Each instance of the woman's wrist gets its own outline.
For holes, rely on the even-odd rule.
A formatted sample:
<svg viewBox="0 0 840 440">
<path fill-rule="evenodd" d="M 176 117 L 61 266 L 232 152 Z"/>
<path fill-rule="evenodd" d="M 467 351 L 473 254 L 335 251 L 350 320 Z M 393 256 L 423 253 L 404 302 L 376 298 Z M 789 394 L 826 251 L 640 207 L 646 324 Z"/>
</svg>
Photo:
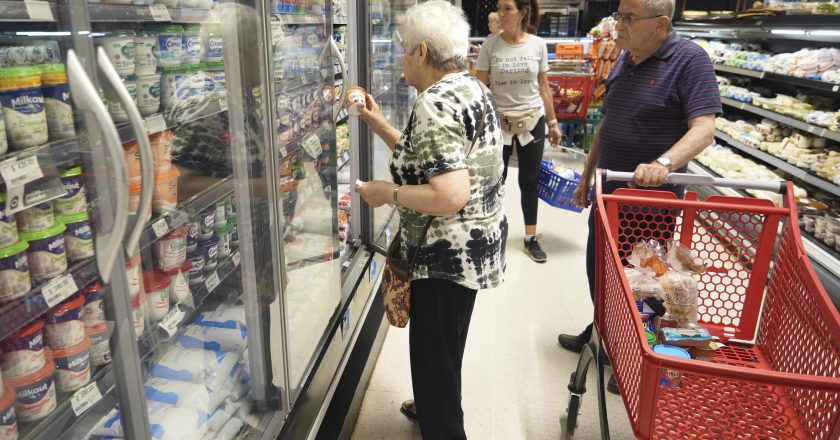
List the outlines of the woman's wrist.
<svg viewBox="0 0 840 440">
<path fill-rule="evenodd" d="M 553 119 L 549 120 L 548 119 L 547 123 L 549 127 L 550 128 L 554 127 L 558 125 L 558 122 L 556 118 Z"/>
</svg>

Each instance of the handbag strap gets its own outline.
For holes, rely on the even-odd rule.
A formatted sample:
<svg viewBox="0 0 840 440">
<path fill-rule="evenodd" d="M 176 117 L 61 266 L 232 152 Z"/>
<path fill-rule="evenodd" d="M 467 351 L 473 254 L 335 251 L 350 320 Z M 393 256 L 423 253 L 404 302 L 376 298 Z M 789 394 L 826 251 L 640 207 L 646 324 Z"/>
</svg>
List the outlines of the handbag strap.
<svg viewBox="0 0 840 440">
<path fill-rule="evenodd" d="M 470 155 L 482 131 L 484 130 L 486 117 L 488 109 L 488 101 L 484 86 L 481 82 L 476 79 L 482 91 L 483 110 L 481 115 L 479 124 L 476 130 L 470 147 L 465 158 Z M 410 259 L 408 269 L 410 273 L 413 269 L 419 251 L 425 241 L 428 231 L 435 216 L 431 216 L 425 224 L 419 243 Z"/>
</svg>

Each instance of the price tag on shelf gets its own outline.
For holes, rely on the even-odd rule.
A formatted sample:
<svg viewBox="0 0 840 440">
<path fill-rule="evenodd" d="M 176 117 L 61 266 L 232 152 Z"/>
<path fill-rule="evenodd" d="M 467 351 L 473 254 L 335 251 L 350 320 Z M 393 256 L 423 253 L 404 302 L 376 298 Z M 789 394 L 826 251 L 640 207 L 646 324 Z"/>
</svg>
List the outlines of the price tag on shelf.
<svg viewBox="0 0 840 440">
<path fill-rule="evenodd" d="M 836 91 L 840 90 L 840 85 L 834 85 L 832 89 L 832 92 L 838 92 Z"/>
<path fill-rule="evenodd" d="M 322 151 L 321 144 L 319 137 L 315 134 L 309 134 L 301 141 L 301 145 L 310 156 L 315 160 L 320 155 Z"/>
<path fill-rule="evenodd" d="M 161 133 L 167 129 L 166 122 L 162 115 L 153 115 L 146 118 L 145 121 L 149 134 Z"/>
<path fill-rule="evenodd" d="M 72 395 L 70 400 L 72 409 L 75 415 L 78 417 L 100 400 L 103 398 L 96 382 L 91 382 L 91 383 L 78 390 Z"/>
<path fill-rule="evenodd" d="M 231 258 L 235 267 L 239 267 L 240 265 L 241 260 L 241 256 L 239 251 L 238 251 L 234 253 Z"/>
<path fill-rule="evenodd" d="M 50 309 L 79 290 L 71 274 L 66 274 L 51 281 L 42 287 L 42 294 Z"/>
<path fill-rule="evenodd" d="M 161 321 L 158 325 L 166 332 L 170 338 L 176 334 L 179 323 L 182 321 L 186 314 L 185 312 L 181 310 L 179 303 L 173 307 Z"/>
<path fill-rule="evenodd" d="M 32 181 L 42 178 L 44 175 L 37 158 L 35 155 L 18 160 L 11 159 L 0 164 L 0 173 L 7 187 L 11 187 L 22 186 Z"/>
<path fill-rule="evenodd" d="M 155 4 L 150 6 L 150 12 L 154 21 L 170 21 L 172 20 L 169 12 L 167 8 L 164 4 Z"/>
<path fill-rule="evenodd" d="M 169 227 L 167 222 L 165 218 L 161 218 L 152 224 L 152 228 L 157 238 L 161 238 L 163 236 L 169 231 Z"/>
<path fill-rule="evenodd" d="M 47 1 L 31 0 L 25 0 L 26 7 L 29 18 L 33 20 L 37 20 L 54 21 L 54 17 L 50 6 Z"/>
<path fill-rule="evenodd" d="M 227 98 L 223 98 L 219 100 L 219 103 L 221 111 L 228 111 L 228 103 Z"/>
<path fill-rule="evenodd" d="M 220 284 L 220 280 L 217 272 L 215 271 L 207 277 L 205 281 L 205 285 L 210 293 L 215 290 Z"/>
<path fill-rule="evenodd" d="M 286 147 L 280 147 L 279 151 L 281 159 L 287 156 L 288 154 Z"/>
</svg>

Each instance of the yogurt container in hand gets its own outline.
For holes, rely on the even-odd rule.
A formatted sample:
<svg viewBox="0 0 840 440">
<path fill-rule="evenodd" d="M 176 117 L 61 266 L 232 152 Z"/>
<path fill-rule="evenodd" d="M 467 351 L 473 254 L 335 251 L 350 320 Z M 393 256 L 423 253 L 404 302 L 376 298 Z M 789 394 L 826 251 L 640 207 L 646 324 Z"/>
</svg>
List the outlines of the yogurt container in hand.
<svg viewBox="0 0 840 440">
<path fill-rule="evenodd" d="M 67 194 L 53 201 L 55 213 L 60 216 L 69 216 L 87 212 L 87 205 L 85 185 L 85 181 L 81 167 L 73 167 L 62 172 L 60 175 L 62 183 Z"/>
<path fill-rule="evenodd" d="M 0 359 L 0 368 L 5 379 L 30 375 L 39 371 L 47 364 L 47 360 L 44 348 L 44 320 L 37 320 L 8 337 L 0 343 L 1 352 Z"/>
<path fill-rule="evenodd" d="M 41 87 L 41 72 L 38 67 L 25 67 L 0 68 L 0 106 L 3 112 L 5 129 L 11 147 L 18 150 L 41 145 L 48 141 L 48 128 L 43 93 Z"/>
<path fill-rule="evenodd" d="M 72 216 L 60 217 L 60 221 L 66 225 L 65 239 L 67 259 L 71 262 L 81 261 L 88 258 L 92 258 L 95 254 L 90 218 L 86 211 Z"/>
<path fill-rule="evenodd" d="M 49 201 L 34 206 L 21 211 L 16 214 L 17 223 L 18 227 L 21 232 L 30 232 L 45 229 L 51 227 L 55 222 L 55 218 L 53 206 L 53 202 Z"/>
<path fill-rule="evenodd" d="M 16 399 L 15 409 L 17 419 L 22 422 L 32 422 L 45 418 L 57 408 L 57 399 L 53 374 L 56 366 L 51 362 L 45 362 L 44 367 L 32 374 L 7 380 L 6 384 L 15 389 Z"/>
<path fill-rule="evenodd" d="M 86 336 L 83 318 L 85 299 L 84 295 L 77 294 L 66 300 L 49 311 L 45 316 L 45 334 L 48 345 L 53 349 L 67 348 L 78 344 L 82 342 Z"/>
<path fill-rule="evenodd" d="M 67 79 L 65 64 L 40 64 L 42 87 L 42 92 L 44 96 L 47 122 L 50 137 L 54 139 L 64 139 L 76 136 L 73 111 Z"/>
<path fill-rule="evenodd" d="M 353 116 L 360 116 L 360 107 L 364 107 L 366 104 L 366 93 L 365 89 L 358 87 L 348 87 L 346 94 L 346 104 L 348 107 L 348 113 Z"/>
<path fill-rule="evenodd" d="M 5 203 L 6 201 L 5 194 L 0 190 L 0 248 L 6 247 L 15 244 L 18 240 L 18 232 L 16 219 L 16 215 L 5 216 Z"/>
<path fill-rule="evenodd" d="M 130 75 L 135 74 L 135 44 L 134 40 L 135 36 L 134 32 L 130 31 L 117 31 L 109 33 L 103 37 L 98 37 L 96 40 L 99 45 L 103 47 L 114 67 L 121 76 Z"/>
<path fill-rule="evenodd" d="M 78 390 L 90 382 L 91 376 L 91 359 L 90 348 L 91 342 L 86 336 L 82 342 L 73 346 L 61 349 L 53 350 L 52 354 L 56 367 L 55 379 L 57 391 L 64 393 L 70 392 Z"/>
<path fill-rule="evenodd" d="M 144 31 L 135 35 L 134 41 L 135 47 L 135 74 L 139 76 L 143 75 L 155 74 L 158 64 L 157 59 L 154 53 L 154 49 L 156 38 L 156 34 Z"/>
<path fill-rule="evenodd" d="M 18 438 L 17 420 L 15 410 L 16 394 L 14 388 L 7 385 L 2 387 L 2 396 L 0 396 L 0 439 L 5 440 L 14 440 Z"/>
<path fill-rule="evenodd" d="M 24 241 L 20 241 L 11 246 L 0 248 L 0 303 L 6 303 L 26 295 L 31 288 L 31 284 L 28 261 L 26 251 L 29 245 Z"/>
<path fill-rule="evenodd" d="M 61 274 L 68 269 L 67 262 L 64 237 L 65 225 L 57 222 L 53 227 L 32 232 L 25 232 L 20 234 L 21 239 L 29 243 L 27 254 L 31 278 L 37 283 L 47 281 Z"/>
</svg>

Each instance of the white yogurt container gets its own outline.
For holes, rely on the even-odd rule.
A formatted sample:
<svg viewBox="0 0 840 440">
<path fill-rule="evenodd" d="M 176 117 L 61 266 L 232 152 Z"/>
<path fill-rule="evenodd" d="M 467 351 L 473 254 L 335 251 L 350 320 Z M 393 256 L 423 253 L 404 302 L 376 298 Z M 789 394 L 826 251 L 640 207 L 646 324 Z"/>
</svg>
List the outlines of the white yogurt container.
<svg viewBox="0 0 840 440">
<path fill-rule="evenodd" d="M 27 241 L 29 245 L 27 256 L 30 269 L 30 276 L 37 283 L 45 282 L 61 274 L 67 270 L 67 262 L 64 237 L 65 225 L 61 223 L 57 223 L 49 228 L 32 232 L 23 232 L 19 234 L 21 239 Z"/>
<path fill-rule="evenodd" d="M 146 75 L 138 76 L 136 82 L 137 102 L 140 113 L 145 116 L 158 112 L 161 102 L 161 74 L 157 73 Z"/>
<path fill-rule="evenodd" d="M 49 138 L 44 98 L 41 88 L 41 70 L 36 67 L 13 67 L 0 69 L 0 106 L 3 112 L 4 123 L 8 140 L 12 148 L 18 150 L 37 146 L 47 142 Z"/>
<path fill-rule="evenodd" d="M 216 62 L 214 63 L 207 63 L 205 69 L 205 73 L 213 83 L 212 90 L 213 97 L 218 98 L 222 98 L 226 97 L 226 77 L 223 63 Z"/>
<path fill-rule="evenodd" d="M 16 395 L 15 411 L 18 421 L 26 423 L 43 419 L 55 410 L 57 406 L 57 401 L 54 378 L 55 366 L 53 362 L 46 362 L 43 368 L 33 374 L 8 380 L 6 384 L 14 388 Z"/>
<path fill-rule="evenodd" d="M 148 307 L 150 321 L 155 322 L 164 318 L 169 311 L 171 279 L 166 273 L 156 270 L 143 273 L 144 284 L 147 288 L 146 303 Z"/>
<path fill-rule="evenodd" d="M 175 67 L 171 68 L 164 68 L 161 79 L 161 99 L 162 105 L 166 108 L 173 107 L 186 100 L 191 96 L 190 77 L 189 69 L 184 67 Z"/>
<path fill-rule="evenodd" d="M 18 232 L 16 218 L 14 214 L 7 216 L 5 214 L 5 206 L 6 200 L 5 195 L 0 191 L 0 248 L 1 248 L 13 245 L 18 242 Z"/>
<path fill-rule="evenodd" d="M 73 112 L 65 66 L 61 64 L 45 64 L 40 66 L 42 77 L 42 91 L 44 95 L 46 113 L 49 135 L 55 139 L 64 139 L 76 136 Z"/>
<path fill-rule="evenodd" d="M 186 245 L 187 227 L 182 227 L 166 235 L 154 243 L 154 252 L 157 262 L 157 266 L 161 271 L 168 272 L 176 269 L 182 266 L 186 259 Z"/>
<path fill-rule="evenodd" d="M 106 36 L 97 38 L 97 43 L 103 47 L 113 65 L 121 76 L 130 75 L 135 74 L 135 44 L 134 40 L 135 36 L 134 32 L 130 31 L 117 31 L 106 34 Z"/>
<path fill-rule="evenodd" d="M 31 283 L 27 256 L 26 251 L 29 245 L 24 241 L 20 241 L 10 246 L 0 248 L 0 303 L 5 303 L 24 296 L 28 293 L 31 288 Z"/>
<path fill-rule="evenodd" d="M 109 99 L 108 108 L 114 122 L 128 122 L 128 116 L 126 110 L 120 101 L 115 100 L 111 101 Z M 124 85 L 128 91 L 135 104 L 137 104 L 137 77 L 133 75 L 129 75 L 122 79 Z"/>
<path fill-rule="evenodd" d="M 201 33 L 201 27 L 197 25 L 185 27 L 182 40 L 182 54 L 184 64 L 192 65 L 200 63 L 202 60 L 202 55 L 203 51 Z"/>
<path fill-rule="evenodd" d="M 155 74 L 158 64 L 157 58 L 154 53 L 154 48 L 157 37 L 155 33 L 144 31 L 137 34 L 134 39 L 135 49 L 135 74 L 139 76 L 144 75 Z"/>
<path fill-rule="evenodd" d="M 21 232 L 30 232 L 45 229 L 50 227 L 54 224 L 55 220 L 53 205 L 53 201 L 49 201 L 31 207 L 17 213 L 16 216 L 18 228 Z"/>
<path fill-rule="evenodd" d="M 224 58 L 224 51 L 220 28 L 218 25 L 210 25 L 205 28 L 204 36 L 202 40 L 204 45 L 203 56 L 203 60 L 207 62 L 222 62 Z"/>
<path fill-rule="evenodd" d="M 171 25 L 160 27 L 149 27 L 148 32 L 156 34 L 155 44 L 153 50 L 159 66 L 165 68 L 178 66 L 182 64 L 183 60 L 183 27 L 176 25 Z"/>
</svg>

